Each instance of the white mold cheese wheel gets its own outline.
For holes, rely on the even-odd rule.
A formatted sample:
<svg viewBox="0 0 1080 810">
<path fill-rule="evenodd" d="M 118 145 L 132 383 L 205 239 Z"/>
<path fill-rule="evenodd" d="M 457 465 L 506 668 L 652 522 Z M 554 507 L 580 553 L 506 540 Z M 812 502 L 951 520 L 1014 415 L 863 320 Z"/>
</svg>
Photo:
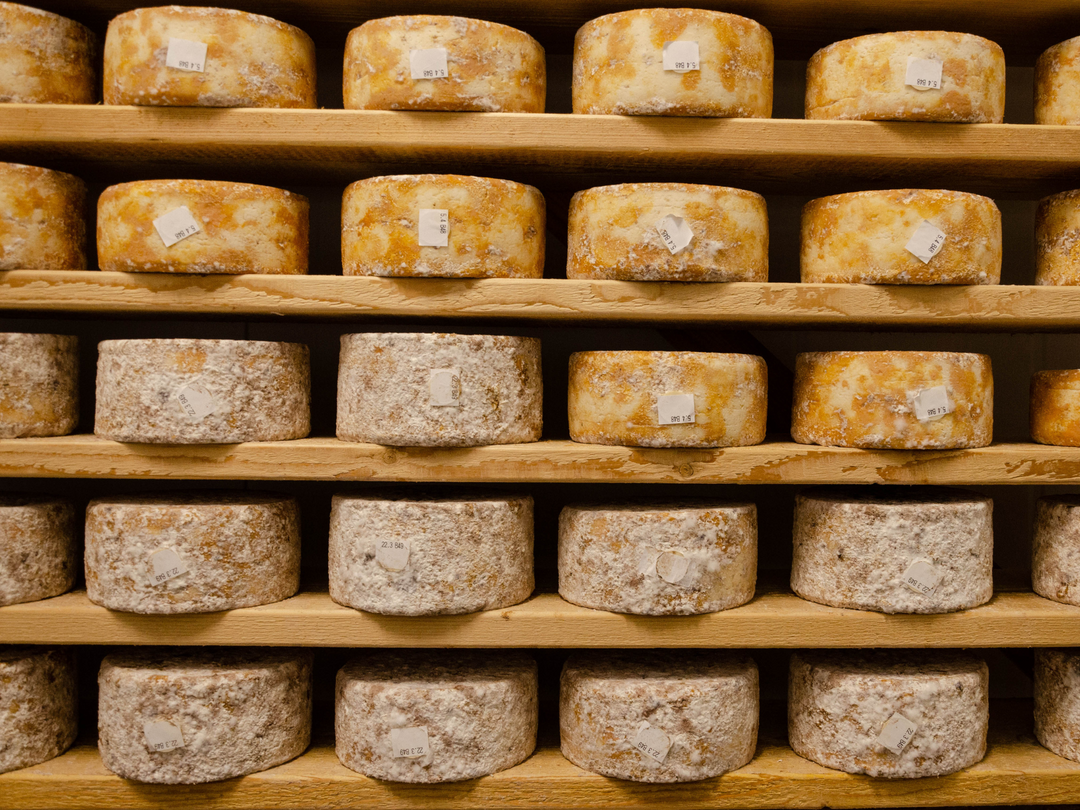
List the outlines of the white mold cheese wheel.
<svg viewBox="0 0 1080 810">
<path fill-rule="evenodd" d="M 992 572 L 993 536 L 991 499 L 951 489 L 923 489 L 881 492 L 858 489 L 810 489 L 796 497 L 791 588 L 804 599 L 831 606 L 894 613 L 944 613 L 971 608 L 989 601 L 993 593 Z"/>
<path fill-rule="evenodd" d="M 1074 37 L 1051 47 L 1044 51 L 1036 62 L 1034 86 L 1034 120 L 1036 124 L 1055 125 L 1080 125 L 1080 46 L 1080 37 Z"/>
<path fill-rule="evenodd" d="M 91 31 L 79 23 L 49 12 L 9 2 L 0 2 L 0 102 L 23 103 L 94 104 L 96 94 L 96 56 L 98 52 L 98 40 Z"/>
<path fill-rule="evenodd" d="M 409 333 L 362 333 L 342 336 L 337 399 L 337 437 L 342 440 L 400 446 L 475 446 L 539 441 L 542 427 L 542 383 L 539 339 L 505 336 Z"/>
<path fill-rule="evenodd" d="M 374 177 L 348 185 L 342 200 L 342 262 L 344 275 L 402 276 L 465 278 L 542 278 L 545 252 L 545 201 L 541 193 L 532 186 L 505 180 L 456 175 L 430 174 Z M 447 232 L 440 233 L 442 223 Z"/>
<path fill-rule="evenodd" d="M 560 513 L 558 537 L 559 594 L 566 601 L 589 608 L 641 615 L 688 615 L 720 611 L 746 603 L 753 597 L 756 583 L 757 543 L 757 513 L 754 504 L 689 502 L 681 503 L 618 505 L 570 505 Z"/>
<path fill-rule="evenodd" d="M 1080 445 L 1080 370 L 1046 370 L 1033 373 L 1030 389 L 1029 423 L 1032 440 L 1043 444 L 1075 447 Z"/>
<path fill-rule="evenodd" d="M 1062 603 L 1080 606 L 1080 496 L 1046 496 L 1037 501 L 1032 553 L 1032 583 L 1034 591 L 1043 597 Z"/>
<path fill-rule="evenodd" d="M 797 754 L 830 768 L 851 773 L 890 778 L 921 778 L 950 774 L 979 762 L 985 756 L 988 721 L 988 668 L 982 660 L 970 654 L 909 650 L 868 652 L 799 652 L 791 657 L 788 704 L 789 743 Z"/>
<path fill-rule="evenodd" d="M 0 163 L 0 271 L 22 269 L 47 270 L 86 270 L 86 187 L 82 180 L 69 174 L 42 168 L 10 163 Z"/>
<path fill-rule="evenodd" d="M 16 647 L 0 647 L 0 729 L 0 774 L 37 764 L 55 758 L 71 746 L 76 737 L 78 712 L 74 658 L 68 650 L 20 646 Z"/>
<path fill-rule="evenodd" d="M 104 47 L 104 102 L 110 105 L 232 107 L 316 108 L 315 47 L 309 36 L 299 29 L 265 16 L 229 9 L 175 6 L 133 9 L 114 18 L 109 24 Z"/>
<path fill-rule="evenodd" d="M 1044 649 L 1035 651 L 1034 684 L 1035 712 L 1035 735 L 1042 745 L 1057 755 L 1073 761 L 1080 761 L 1080 657 L 1075 650 Z"/>
<path fill-rule="evenodd" d="M 75 336 L 24 333 L 0 333 L 0 439 L 39 436 L 58 436 L 72 433 L 78 421 L 78 340 Z"/>
<path fill-rule="evenodd" d="M 217 781 L 265 770 L 293 759 L 309 746 L 311 727 L 312 656 L 310 652 L 220 649 L 150 649 L 106 655 L 99 672 L 98 745 L 104 767 L 125 779 L 156 784 L 194 784 Z"/>
<path fill-rule="evenodd" d="M 532 659 L 514 650 L 491 653 L 436 651 L 424 653 L 370 653 L 354 659 L 338 672 L 336 683 L 335 722 L 336 753 L 342 764 L 369 777 L 396 782 L 425 783 L 452 782 L 477 778 L 510 768 L 526 759 L 535 750 L 538 720 L 537 667 Z"/>
<path fill-rule="evenodd" d="M 98 259 L 100 270 L 127 272 L 226 274 L 305 274 L 308 269 L 309 204 L 307 198 L 281 189 L 241 183 L 191 180 L 153 180 L 125 183 L 107 188 L 98 200 L 97 237 Z M 198 230 L 190 233 L 192 221 Z"/>
<path fill-rule="evenodd" d="M 756 193 L 725 187 L 679 183 L 630 183 L 592 188 L 575 194 L 570 202 L 567 277 L 573 279 L 655 280 L 699 282 L 768 281 L 768 221 L 765 199 Z"/>
<path fill-rule="evenodd" d="M 816 52 L 807 65 L 805 111 L 806 119 L 888 120 L 971 123 L 1003 123 L 1005 94 L 1005 61 L 1002 49 L 991 41 L 970 34 L 936 31 L 906 31 L 868 35 L 834 43 Z"/>
<path fill-rule="evenodd" d="M 726 447 L 759 444 L 765 437 L 767 369 L 763 358 L 749 355 L 694 352 L 593 351 L 574 353 L 570 359 L 568 403 L 570 437 L 573 441 L 596 444 L 653 447 Z"/>
<path fill-rule="evenodd" d="M 71 589 L 76 582 L 77 546 L 74 506 L 68 500 L 51 497 L 0 493 L 0 606 L 35 601 L 59 595 Z"/>
<path fill-rule="evenodd" d="M 583 25 L 575 36 L 572 87 L 572 109 L 578 114 L 653 115 L 715 117 L 769 118 L 772 110 L 773 80 L 773 48 L 771 34 L 760 24 L 740 16 L 710 10 L 653 8 L 620 12 L 599 17 Z M 698 58 L 698 69 L 692 69 L 692 63 L 681 60 Z M 668 51 L 669 69 L 665 69 L 665 47 Z"/>
<path fill-rule="evenodd" d="M 1036 213 L 1035 236 L 1036 285 L 1080 285 L 1080 204 L 1080 190 L 1070 190 L 1040 200 Z"/>
<path fill-rule="evenodd" d="M 561 675 L 559 716 L 562 754 L 579 767 L 606 776 L 640 782 L 661 783 L 688 782 L 715 777 L 748 764 L 755 753 L 759 720 L 758 670 L 752 659 L 723 653 L 651 652 L 613 652 L 574 654 L 566 663 Z"/>
<path fill-rule="evenodd" d="M 210 444 L 297 439 L 306 436 L 310 428 L 310 380 L 308 348 L 302 344 L 276 342 L 198 339 L 140 339 L 105 341 L 99 344 L 96 389 L 95 435 L 116 441 L 167 444 Z"/>
<path fill-rule="evenodd" d="M 347 39 L 344 60 L 344 109 L 458 111 L 544 113 L 546 96 L 545 50 L 528 34 L 502 24 L 454 16 L 416 15 L 373 19 L 352 30 Z"/>
<path fill-rule="evenodd" d="M 876 449 L 959 449 L 988 446 L 991 442 L 993 423 L 993 383 L 989 356 L 979 354 L 939 352 L 840 352 L 799 353 L 796 363 L 791 434 L 796 443 Z"/>
<path fill-rule="evenodd" d="M 929 285 L 938 284 L 975 285 L 1000 283 L 1002 257 L 1001 213 L 991 198 L 963 192 L 927 189 L 904 189 L 848 193 L 812 200 L 802 209 L 801 282 Z"/>
</svg>

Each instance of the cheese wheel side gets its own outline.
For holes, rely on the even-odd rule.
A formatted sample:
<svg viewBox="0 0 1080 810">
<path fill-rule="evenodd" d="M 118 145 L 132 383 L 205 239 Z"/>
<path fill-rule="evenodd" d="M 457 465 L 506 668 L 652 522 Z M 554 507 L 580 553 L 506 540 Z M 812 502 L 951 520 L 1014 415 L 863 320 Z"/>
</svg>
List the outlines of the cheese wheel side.
<svg viewBox="0 0 1080 810">
<path fill-rule="evenodd" d="M 42 168 L 10 163 L 0 163 L 0 247 L 0 270 L 32 269 L 37 270 L 86 270 L 86 187 L 82 180 L 69 174 Z"/>
<path fill-rule="evenodd" d="M 1035 235 L 1036 285 L 1080 285 L 1080 250 L 1076 247 L 1080 239 L 1080 190 L 1071 190 L 1041 199 L 1036 212 Z"/>
<path fill-rule="evenodd" d="M 78 718 L 76 674 L 74 658 L 69 650 L 13 646 L 0 648 L 0 712 L 0 774 L 42 763 L 60 755 L 75 742 Z"/>
<path fill-rule="evenodd" d="M 1034 684 L 1035 710 L 1035 735 L 1042 745 L 1057 755 L 1073 761 L 1080 761 L 1080 658 L 1071 650 L 1044 649 L 1035 651 Z"/>
<path fill-rule="evenodd" d="M 36 436 L 58 436 L 71 434 L 78 421 L 78 340 L 75 336 L 19 333 L 0 333 L 0 438 L 16 438 Z"/>
<path fill-rule="evenodd" d="M 8 2 L 0 2 L 0 103 L 94 104 L 96 96 L 96 57 L 99 49 L 97 37 L 82 24 L 43 10 Z"/>
<path fill-rule="evenodd" d="M 0 606 L 36 601 L 65 593 L 74 586 L 76 577 L 77 550 L 74 506 L 69 500 L 44 496 L 10 494 L 0 495 Z"/>
<path fill-rule="evenodd" d="M 1036 372 L 1031 378 L 1029 421 L 1032 439 L 1038 443 L 1062 446 L 1080 446 L 1080 370 L 1046 370 Z"/>
<path fill-rule="evenodd" d="M 1034 122 L 1040 125 L 1080 125 L 1080 66 L 1080 37 L 1074 37 L 1049 48 L 1040 55 L 1035 66 L 1034 89 Z"/>
<path fill-rule="evenodd" d="M 1073 496 L 1045 496 L 1037 501 L 1032 547 L 1032 585 L 1035 592 L 1048 599 L 1062 603 L 1080 606 L 1080 498 Z"/>
</svg>

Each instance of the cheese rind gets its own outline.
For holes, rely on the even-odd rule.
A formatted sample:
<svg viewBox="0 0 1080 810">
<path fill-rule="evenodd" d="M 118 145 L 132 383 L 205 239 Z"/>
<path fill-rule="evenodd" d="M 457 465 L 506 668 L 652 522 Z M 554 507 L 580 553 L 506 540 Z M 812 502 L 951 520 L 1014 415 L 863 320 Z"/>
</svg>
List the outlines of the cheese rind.
<svg viewBox="0 0 1080 810">
<path fill-rule="evenodd" d="M 1049 48 L 1040 55 L 1035 66 L 1034 89 L 1034 120 L 1037 125 L 1080 125 L 1080 37 L 1074 37 Z"/>
<path fill-rule="evenodd" d="M 78 340 L 75 336 L 22 333 L 0 333 L 0 438 L 67 435 L 73 431 L 78 421 Z"/>
<path fill-rule="evenodd" d="M 44 762 L 61 754 L 73 744 L 76 736 L 78 713 L 74 659 L 69 650 L 19 646 L 0 648 L 0 734 L 0 774 Z"/>
<path fill-rule="evenodd" d="M 1036 285 L 1080 285 L 1080 203 L 1080 190 L 1070 190 L 1040 200 L 1036 213 L 1035 236 Z"/>
<path fill-rule="evenodd" d="M 69 174 L 42 168 L 11 163 L 0 163 L 0 270 L 30 269 L 39 270 L 86 270 L 86 187 L 82 180 Z"/>
<path fill-rule="evenodd" d="M 1062 446 L 1080 446 L 1080 370 L 1045 370 L 1034 373 L 1031 380 L 1029 422 L 1032 439 L 1038 443 Z"/>
<path fill-rule="evenodd" d="M 89 29 L 77 22 L 43 10 L 8 2 L 0 2 L 0 103 L 94 104 L 96 94 L 96 57 L 98 50 L 98 39 Z"/>
<path fill-rule="evenodd" d="M 1032 547 L 1032 583 L 1034 591 L 1043 597 L 1062 603 L 1080 606 L 1080 496 L 1046 496 L 1037 501 Z"/>
<path fill-rule="evenodd" d="M 1080 761 L 1080 658 L 1074 650 L 1041 649 L 1035 651 L 1034 679 L 1035 717 L 1035 735 L 1042 745 L 1057 755 L 1073 761 Z"/>
<path fill-rule="evenodd" d="M 0 496 L 0 606 L 36 601 L 64 593 L 74 586 L 76 576 L 77 552 L 74 505 L 69 501 L 51 497 L 8 493 Z"/>
</svg>

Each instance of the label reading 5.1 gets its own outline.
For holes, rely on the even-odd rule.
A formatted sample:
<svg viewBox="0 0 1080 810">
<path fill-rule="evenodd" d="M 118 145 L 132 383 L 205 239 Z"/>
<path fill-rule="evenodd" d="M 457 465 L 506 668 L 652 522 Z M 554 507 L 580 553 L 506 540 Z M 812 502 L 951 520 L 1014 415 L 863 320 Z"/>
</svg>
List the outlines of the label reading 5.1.
<svg viewBox="0 0 1080 810">
<path fill-rule="evenodd" d="M 693 233 L 684 218 L 672 215 L 668 215 L 657 223 L 656 229 L 669 252 L 674 255 L 687 246 L 693 238 Z"/>
<path fill-rule="evenodd" d="M 919 90 L 937 90 L 941 88 L 942 68 L 943 64 L 941 60 L 931 58 L 925 59 L 914 57 L 908 57 L 905 79 L 905 84 Z"/>
<path fill-rule="evenodd" d="M 700 70 L 699 46 L 697 41 L 670 41 L 663 44 L 663 70 L 681 73 Z"/>
<path fill-rule="evenodd" d="M 187 206 L 181 206 L 153 220 L 153 226 L 166 247 L 170 247 L 180 241 L 198 233 L 201 229 L 198 223 Z"/>
<path fill-rule="evenodd" d="M 419 214 L 418 234 L 420 246 L 447 247 L 449 235 L 448 209 L 420 209 Z"/>
<path fill-rule="evenodd" d="M 162 584 L 175 577 L 187 572 L 186 565 L 177 553 L 171 549 L 164 548 L 154 552 L 151 556 L 151 563 L 153 571 L 152 582 L 156 585 Z"/>
<path fill-rule="evenodd" d="M 410 71 L 412 80 L 448 78 L 447 50 L 443 48 L 436 48 L 432 49 L 410 49 Z"/>
<path fill-rule="evenodd" d="M 916 418 L 920 422 L 936 421 L 953 412 L 954 407 L 948 396 L 947 389 L 943 386 L 938 386 L 922 390 L 913 398 L 912 402 Z"/>
<path fill-rule="evenodd" d="M 392 572 L 398 572 L 405 569 L 409 560 L 411 549 L 411 543 L 407 540 L 376 540 L 376 561 L 383 568 Z"/>
<path fill-rule="evenodd" d="M 898 713 L 894 713 L 884 725 L 877 738 L 877 742 L 894 754 L 901 754 L 917 731 L 917 725 Z"/>
<path fill-rule="evenodd" d="M 639 729 L 632 740 L 633 747 L 641 753 L 660 763 L 666 759 L 672 743 L 667 734 L 645 722 Z"/>
<path fill-rule="evenodd" d="M 181 748 L 185 745 L 181 729 L 177 726 L 165 721 L 152 721 L 143 724 L 144 735 L 148 750 L 152 752 L 165 752 Z"/>
<path fill-rule="evenodd" d="M 427 755 L 429 747 L 429 741 L 426 727 L 410 727 L 390 730 L 390 740 L 394 758 L 419 758 Z"/>
<path fill-rule="evenodd" d="M 658 422 L 660 426 L 695 423 L 696 417 L 693 394 L 660 395 L 657 402 Z"/>
<path fill-rule="evenodd" d="M 205 68 L 207 49 L 206 43 L 174 38 L 169 38 L 166 56 L 166 66 L 172 68 L 193 72 L 204 72 Z"/>
</svg>

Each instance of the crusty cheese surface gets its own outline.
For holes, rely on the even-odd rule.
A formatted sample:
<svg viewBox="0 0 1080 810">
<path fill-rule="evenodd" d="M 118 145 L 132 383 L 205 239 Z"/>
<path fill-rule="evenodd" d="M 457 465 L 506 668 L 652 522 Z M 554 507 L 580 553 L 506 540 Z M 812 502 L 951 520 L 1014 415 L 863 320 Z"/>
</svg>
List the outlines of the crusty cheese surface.
<svg viewBox="0 0 1080 810">
<path fill-rule="evenodd" d="M 342 262 L 344 275 L 407 276 L 469 278 L 542 278 L 545 252 L 545 203 L 542 194 L 534 187 L 510 181 L 471 176 L 426 174 L 376 177 L 356 182 L 346 188 L 342 203 Z M 446 246 L 431 245 L 421 229 L 421 210 L 447 211 Z"/>
<path fill-rule="evenodd" d="M 1001 212 L 990 198 L 968 193 L 933 189 L 902 189 L 848 193 L 811 200 L 802 210 L 801 277 L 802 282 L 892 284 L 997 284 L 1000 280 L 1002 257 Z M 908 245 L 925 221 L 944 233 L 944 240 L 926 263 L 908 249 Z"/>
<path fill-rule="evenodd" d="M 343 75 L 344 105 L 345 109 L 462 111 L 544 113 L 546 96 L 546 63 L 544 49 L 530 35 L 502 24 L 453 16 L 417 15 L 372 19 L 350 32 L 346 44 Z M 447 76 L 433 78 L 413 78 L 412 52 L 445 49 Z"/>
<path fill-rule="evenodd" d="M 86 187 L 82 180 L 66 173 L 13 163 L 0 163 L 0 270 L 28 269 L 43 270 L 86 270 Z"/>
<path fill-rule="evenodd" d="M 799 353 L 796 363 L 791 434 L 795 442 L 831 446 L 889 449 L 957 449 L 988 446 L 991 442 L 993 425 L 993 383 L 989 356 L 979 354 L 940 352 L 839 352 Z M 944 388 L 950 412 L 923 420 L 918 419 L 918 405 L 929 401 Z"/>
<path fill-rule="evenodd" d="M 1047 197 L 1040 201 L 1036 212 L 1035 239 L 1036 285 L 1080 285 L 1080 211 L 1080 190 L 1071 190 Z"/>
<path fill-rule="evenodd" d="M 806 651 L 791 655 L 788 701 L 788 737 L 796 754 L 825 766 L 850 773 L 889 778 L 920 778 L 949 774 L 979 762 L 985 754 L 988 719 L 988 670 L 985 662 L 971 654 L 916 650 L 896 651 Z M 899 753 L 883 744 L 878 738 L 895 715 L 917 728 Z"/>
<path fill-rule="evenodd" d="M 1035 651 L 1034 684 L 1035 712 L 1035 734 L 1041 744 L 1057 755 L 1073 761 L 1080 761 L 1080 659 L 1075 650 L 1044 649 Z"/>
<path fill-rule="evenodd" d="M 109 24 L 104 47 L 104 102 L 113 105 L 165 106 L 316 108 L 315 45 L 302 30 L 265 16 L 229 9 L 175 6 L 133 9 L 114 18 Z M 202 71 L 167 66 L 166 62 L 171 39 L 204 44 L 206 49 Z"/>
<path fill-rule="evenodd" d="M 767 118 L 771 116 L 773 85 L 773 48 L 771 35 L 762 25 L 744 17 L 710 10 L 650 8 L 609 14 L 587 22 L 575 35 L 572 95 L 573 113 L 596 114 Z M 664 70 L 664 46 L 670 42 L 691 42 L 697 44 L 699 70 Z"/>
<path fill-rule="evenodd" d="M 1036 124 L 1057 125 L 1080 125 L 1080 37 L 1074 37 L 1049 48 L 1040 55 L 1035 67 L 1034 100 L 1034 119 Z"/>
<path fill-rule="evenodd" d="M 69 650 L 19 646 L 0 648 L 0 774 L 44 762 L 58 756 L 71 746 L 76 737 L 78 714 L 74 657 Z"/>
<path fill-rule="evenodd" d="M 808 62 L 806 78 L 805 117 L 811 119 L 896 120 L 971 123 L 1002 123 L 1005 103 L 1005 61 L 1002 49 L 991 41 L 969 34 L 938 31 L 904 31 L 869 35 L 834 43 L 816 52 Z M 940 89 L 925 89 L 907 84 L 910 59 L 940 61 Z"/>
<path fill-rule="evenodd" d="M 78 420 L 78 340 L 75 336 L 23 333 L 0 333 L 0 438 L 67 435 L 73 431 Z"/>
<path fill-rule="evenodd" d="M 688 502 L 682 503 L 620 505 L 606 504 L 565 506 L 560 515 L 558 541 L 559 594 L 565 600 L 589 608 L 641 615 L 684 615 L 714 612 L 744 604 L 753 597 L 756 583 L 757 543 L 757 513 L 754 504 Z"/>
<path fill-rule="evenodd" d="M 426 783 L 451 782 L 477 778 L 510 768 L 526 759 L 535 750 L 538 720 L 537 664 L 524 654 L 507 650 L 491 653 L 440 650 L 420 653 L 378 652 L 359 655 L 338 672 L 336 684 L 335 741 L 337 755 L 344 766 L 373 778 L 397 782 Z"/>
<path fill-rule="evenodd" d="M 577 653 L 566 662 L 561 675 L 559 716 L 562 754 L 579 767 L 609 777 L 651 783 L 689 782 L 714 777 L 746 765 L 754 756 L 759 722 L 758 668 L 750 658 L 716 652 L 694 653 L 675 651 Z"/>
<path fill-rule="evenodd" d="M 45 496 L 13 494 L 0 494 L 0 606 L 34 601 L 62 594 L 71 589 L 75 583 L 77 560 L 77 541 L 74 504 L 67 500 Z"/>
<path fill-rule="evenodd" d="M 1031 378 L 1029 421 L 1032 440 L 1043 444 L 1065 446 L 1080 446 L 1080 370 L 1037 371 Z"/>
<path fill-rule="evenodd" d="M 1032 550 L 1032 589 L 1041 596 L 1058 602 L 1080 606 L 1080 497 L 1060 495 L 1043 497 L 1037 501 Z"/>
<path fill-rule="evenodd" d="M 602 279 L 718 282 L 747 281 L 765 282 L 768 277 L 768 222 L 765 199 L 756 193 L 725 187 L 677 183 L 632 183 L 598 187 L 576 193 L 571 201 L 569 217 L 567 277 L 573 279 Z M 660 232 L 680 223 L 667 221 L 668 216 L 680 219 L 693 235 L 688 244 L 672 252 Z"/>
<path fill-rule="evenodd" d="M 9 2 L 0 2 L 0 102 L 27 103 L 93 104 L 96 97 L 96 56 L 98 52 L 98 38 L 82 24 L 49 12 Z"/>
<path fill-rule="evenodd" d="M 95 436 L 116 441 L 168 444 L 193 444 L 302 439 L 310 429 L 310 379 L 308 346 L 293 343 L 179 338 L 105 341 L 99 344 L 96 389 Z"/>
<path fill-rule="evenodd" d="M 268 274 L 305 274 L 308 269 L 308 198 L 272 187 L 230 182 L 189 180 L 152 180 L 126 183 L 108 187 L 98 200 L 97 237 L 98 261 L 101 270 L 127 272 L 167 272 L 215 274 L 263 273 Z M 155 227 L 155 220 L 185 206 L 200 230 L 168 246 Z"/>
<path fill-rule="evenodd" d="M 575 441 L 594 444 L 657 447 L 721 447 L 755 445 L 763 441 L 765 435 L 767 372 L 765 361 L 757 356 L 693 352 L 594 351 L 573 353 L 570 360 L 568 403 L 570 438 Z M 662 398 L 680 395 L 693 398 L 693 422 L 660 424 L 661 406 L 670 401 Z"/>
</svg>

